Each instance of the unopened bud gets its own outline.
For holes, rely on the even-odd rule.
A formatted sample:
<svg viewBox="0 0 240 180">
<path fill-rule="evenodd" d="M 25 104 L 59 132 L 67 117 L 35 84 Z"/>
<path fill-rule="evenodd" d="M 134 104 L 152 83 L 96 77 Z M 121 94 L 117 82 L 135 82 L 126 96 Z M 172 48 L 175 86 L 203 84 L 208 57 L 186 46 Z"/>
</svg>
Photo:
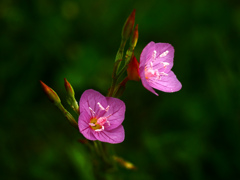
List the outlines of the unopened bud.
<svg viewBox="0 0 240 180">
<path fill-rule="evenodd" d="M 75 95 L 74 89 L 73 89 L 71 85 L 67 80 L 68 79 L 64 78 L 64 85 L 67 92 L 69 96 L 74 97 Z"/>
<path fill-rule="evenodd" d="M 130 40 L 130 46 L 134 49 L 137 43 L 138 39 L 138 24 L 137 24 L 134 29 L 133 34 Z"/>
<path fill-rule="evenodd" d="M 125 22 L 125 23 L 122 30 L 122 39 L 127 40 L 130 36 L 132 32 L 133 27 L 135 22 L 135 14 L 136 10 L 134 9 L 130 15 Z"/>
<path fill-rule="evenodd" d="M 41 85 L 46 95 L 48 96 L 49 100 L 55 104 L 60 104 L 61 102 L 60 98 L 59 97 L 55 91 L 49 87 L 44 83 L 40 80 Z"/>
<path fill-rule="evenodd" d="M 113 156 L 113 159 L 121 165 L 127 169 L 134 170 L 138 169 L 130 162 L 126 161 L 122 158 L 115 156 Z"/>
<path fill-rule="evenodd" d="M 129 81 L 130 80 L 138 81 L 140 80 L 139 71 L 139 63 L 136 58 L 137 57 L 133 56 L 130 62 L 129 61 L 127 72 Z"/>
<path fill-rule="evenodd" d="M 68 79 L 64 78 L 64 82 L 65 88 L 67 92 L 67 101 L 68 103 L 77 114 L 79 114 L 79 107 L 77 102 L 75 98 L 75 94 L 74 90 L 71 85 L 67 80 Z"/>
</svg>

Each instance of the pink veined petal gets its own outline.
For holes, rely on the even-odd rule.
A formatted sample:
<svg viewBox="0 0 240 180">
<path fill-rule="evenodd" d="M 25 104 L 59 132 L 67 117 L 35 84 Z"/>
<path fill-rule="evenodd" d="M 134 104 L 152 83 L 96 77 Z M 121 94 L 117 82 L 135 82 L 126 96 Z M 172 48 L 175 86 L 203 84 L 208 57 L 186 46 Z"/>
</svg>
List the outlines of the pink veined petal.
<svg viewBox="0 0 240 180">
<path fill-rule="evenodd" d="M 107 101 L 107 102 L 110 107 L 107 113 L 104 115 L 105 117 L 110 116 L 107 120 L 109 121 L 110 125 L 111 126 L 106 126 L 106 128 L 104 128 L 108 131 L 113 129 L 117 127 L 122 124 L 123 121 L 125 117 L 125 113 L 126 109 L 125 103 L 121 100 L 116 98 L 110 97 L 106 97 Z"/>
<path fill-rule="evenodd" d="M 152 87 L 151 87 L 146 79 L 145 74 L 145 68 L 143 67 L 142 66 L 139 70 L 141 80 L 144 87 L 151 92 L 158 96 L 158 95 Z"/>
<path fill-rule="evenodd" d="M 107 102 L 105 97 L 100 93 L 94 90 L 91 89 L 87 90 L 82 94 L 79 104 L 80 108 L 80 113 L 85 111 L 89 113 L 90 116 L 91 114 L 89 108 L 90 106 L 97 115 L 99 110 L 100 112 L 100 109 L 97 103 L 100 102 L 103 107 L 106 108 L 107 106 Z"/>
<path fill-rule="evenodd" d="M 156 66 L 155 65 L 154 69 L 158 69 L 160 72 L 164 72 L 167 73 L 172 69 L 173 65 L 174 53 L 174 49 L 172 45 L 168 43 L 156 43 L 155 45 L 155 49 L 157 53 L 156 56 L 156 65 L 158 61 L 158 67 Z M 163 62 L 168 63 L 165 68 L 161 68 L 160 70 L 160 65 L 161 67 L 164 65 L 160 62 Z M 166 55 L 164 54 L 165 52 L 166 54 Z"/>
<path fill-rule="evenodd" d="M 89 124 L 91 116 L 85 111 L 83 111 L 80 115 L 78 120 L 78 124 L 80 132 L 82 133 L 84 137 L 90 140 L 96 140 L 96 138 L 93 133 L 93 131 L 90 127 Z"/>
<path fill-rule="evenodd" d="M 161 79 L 157 79 L 154 77 L 149 78 L 149 85 L 156 89 L 166 92 L 174 92 L 179 91 L 182 87 L 181 83 L 180 82 L 177 78 L 175 74 L 171 71 L 168 74 L 168 76 L 161 76 Z"/>
<path fill-rule="evenodd" d="M 155 47 L 155 43 L 152 41 L 146 45 L 142 52 L 140 56 L 140 62 L 139 67 L 145 67 L 145 65 L 148 61 L 149 60 L 150 60 L 152 56 L 152 52 L 154 51 Z"/>
<path fill-rule="evenodd" d="M 94 135 L 97 139 L 98 140 L 104 142 L 109 142 L 107 143 L 115 144 L 123 142 L 124 138 L 125 138 L 125 134 L 124 129 L 122 125 L 121 125 L 116 128 L 109 131 L 106 130 L 97 132 L 95 130 Z"/>
</svg>

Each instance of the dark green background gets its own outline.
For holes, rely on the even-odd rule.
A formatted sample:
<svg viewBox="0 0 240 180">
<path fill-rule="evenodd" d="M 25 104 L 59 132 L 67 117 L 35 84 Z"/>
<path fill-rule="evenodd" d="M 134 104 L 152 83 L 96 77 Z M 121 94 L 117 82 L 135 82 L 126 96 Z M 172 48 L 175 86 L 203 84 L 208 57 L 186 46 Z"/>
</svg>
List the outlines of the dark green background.
<svg viewBox="0 0 240 180">
<path fill-rule="evenodd" d="M 139 39 L 135 52 L 137 59 L 145 45 L 151 41 L 171 43 L 175 49 L 174 65 L 173 70 L 184 87 L 178 92 L 170 94 L 158 91 L 158 97 L 146 90 L 140 82 L 129 82 L 122 99 L 127 104 L 126 117 L 123 123 L 125 129 L 126 137 L 123 143 L 114 146 L 118 155 L 134 163 L 139 169 L 134 172 L 120 168 L 119 178 L 143 180 L 147 179 L 176 180 L 182 179 L 187 180 L 240 179 L 240 127 L 240 63 L 239 59 L 240 21 L 240 6 L 238 1 L 219 1 L 197 0 L 193 1 L 161 0 L 116 1 L 44 0 L 25 1 L 11 0 L 0 0 L 0 80 L 1 114 L 0 137 L 1 146 L 0 150 L 1 168 L 0 179 L 64 179 L 93 179 L 90 159 L 86 148 L 76 141 L 83 137 L 69 125 L 59 110 L 50 103 L 41 88 L 39 80 L 43 81 L 58 93 L 67 108 L 63 79 L 65 76 L 75 89 L 77 101 L 86 89 L 94 89 L 106 95 L 111 82 L 111 74 L 116 53 L 120 43 L 120 34 L 123 23 L 132 10 L 136 8 L 136 22 L 139 26 Z"/>
</svg>

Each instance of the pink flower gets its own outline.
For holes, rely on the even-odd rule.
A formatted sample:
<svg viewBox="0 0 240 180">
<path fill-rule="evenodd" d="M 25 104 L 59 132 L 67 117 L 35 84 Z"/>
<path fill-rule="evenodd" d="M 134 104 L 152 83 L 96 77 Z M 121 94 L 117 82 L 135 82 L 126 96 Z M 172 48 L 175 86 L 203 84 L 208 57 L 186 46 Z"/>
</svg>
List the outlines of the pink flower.
<svg viewBox="0 0 240 180">
<path fill-rule="evenodd" d="M 139 71 L 143 86 L 150 91 L 155 94 L 158 95 L 153 88 L 166 92 L 175 92 L 180 90 L 182 86 L 180 82 L 178 80 L 176 76 L 171 70 L 172 66 L 173 68 L 174 49 L 172 45 L 167 43 L 158 43 L 150 42 L 143 50 L 140 57 L 140 62 Z"/>
<path fill-rule="evenodd" d="M 122 125 L 121 125 L 124 119 L 125 115 L 125 110 L 126 108 L 124 102 L 119 99 L 111 97 L 106 97 L 94 90 L 90 89 L 85 91 L 81 96 L 79 105 L 80 107 L 80 115 L 78 120 L 78 124 L 80 132 L 82 133 L 84 137 L 90 140 L 97 140 L 114 144 L 116 143 L 120 143 L 124 140 L 125 136 L 124 129 Z"/>
</svg>

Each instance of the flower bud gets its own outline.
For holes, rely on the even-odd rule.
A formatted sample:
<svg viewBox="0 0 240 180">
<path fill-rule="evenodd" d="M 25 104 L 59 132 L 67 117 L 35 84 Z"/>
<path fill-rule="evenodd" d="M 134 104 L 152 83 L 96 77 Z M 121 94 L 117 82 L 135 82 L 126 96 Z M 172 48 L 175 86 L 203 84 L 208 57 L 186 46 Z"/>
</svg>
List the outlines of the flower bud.
<svg viewBox="0 0 240 180">
<path fill-rule="evenodd" d="M 135 56 L 133 56 L 133 57 L 128 65 L 127 73 L 128 75 L 128 79 L 131 80 L 138 81 L 140 80 L 139 71 L 139 64 Z"/>
<path fill-rule="evenodd" d="M 137 43 L 138 39 L 138 23 L 135 27 L 134 32 L 133 30 L 133 34 L 130 40 L 130 46 L 134 49 Z"/>
<path fill-rule="evenodd" d="M 64 78 L 64 85 L 67 92 L 69 96 L 74 97 L 75 95 L 74 89 L 73 89 L 71 85 L 67 80 L 68 79 Z"/>
<path fill-rule="evenodd" d="M 71 85 L 67 80 L 68 79 L 64 78 L 64 85 L 67 92 L 67 101 L 68 103 L 78 115 L 79 113 L 79 107 L 77 102 L 75 98 L 75 94 L 74 90 Z"/>
<path fill-rule="evenodd" d="M 61 102 L 60 98 L 59 97 L 55 91 L 49 87 L 44 83 L 40 80 L 41 85 L 46 95 L 48 96 L 49 100 L 55 104 L 60 104 Z"/>
<path fill-rule="evenodd" d="M 136 10 L 134 9 L 126 21 L 123 27 L 122 32 L 122 39 L 126 40 L 130 37 L 135 21 L 135 12 Z"/>
<path fill-rule="evenodd" d="M 113 157 L 114 161 L 118 162 L 121 166 L 125 167 L 126 169 L 135 170 L 137 169 L 131 162 L 127 161 L 120 157 L 114 156 Z"/>
</svg>

